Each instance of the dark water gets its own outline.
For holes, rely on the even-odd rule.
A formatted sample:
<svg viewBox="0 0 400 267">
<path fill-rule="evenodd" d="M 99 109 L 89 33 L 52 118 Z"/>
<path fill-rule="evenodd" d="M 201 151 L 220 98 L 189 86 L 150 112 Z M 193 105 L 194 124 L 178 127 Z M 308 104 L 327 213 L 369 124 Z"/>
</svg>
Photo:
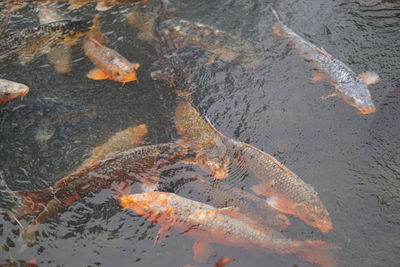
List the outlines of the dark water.
<svg viewBox="0 0 400 267">
<path fill-rule="evenodd" d="M 239 65 L 219 62 L 206 66 L 197 77 L 193 102 L 200 114 L 207 117 L 224 135 L 250 144 L 273 155 L 315 188 L 330 213 L 335 229 L 324 235 L 291 216 L 292 225 L 283 233 L 294 239 L 323 239 L 337 247 L 334 252 L 338 266 L 398 266 L 400 262 L 400 77 L 400 4 L 396 1 L 361 0 L 355 1 L 249 1 L 171 1 L 179 12 L 175 16 L 214 26 L 237 35 L 250 42 L 257 50 L 262 66 L 255 69 L 247 69 Z M 44 55 L 25 66 L 18 65 L 16 57 L 7 58 L 0 65 L 0 77 L 30 85 L 31 90 L 26 97 L 0 104 L 0 190 L 29 190 L 47 187 L 76 169 L 88 156 L 92 148 L 103 143 L 119 130 L 144 122 L 150 128 L 144 144 L 159 144 L 179 139 L 173 124 L 173 112 L 180 98 L 161 81 L 153 81 L 149 74 L 157 57 L 151 44 L 137 39 L 137 31 L 128 24 L 122 15 L 130 10 L 122 5 L 102 14 L 103 30 L 112 41 L 107 45 L 118 51 L 130 60 L 141 64 L 138 74 L 140 82 L 121 84 L 110 81 L 96 81 L 85 78 L 92 65 L 83 55 L 81 44 L 73 47 L 73 72 L 64 75 L 56 74 Z M 263 254 L 257 258 L 244 249 L 214 244 L 213 254 L 206 262 L 199 264 L 192 261 L 192 239 L 173 231 L 170 237 L 158 244 L 153 243 L 159 227 L 127 210 L 122 210 L 108 189 L 76 202 L 47 223 L 41 225 L 36 244 L 20 253 L 20 226 L 6 214 L 0 214 L 0 261 L 36 258 L 38 264 L 45 266 L 185 266 L 212 266 L 220 257 L 233 257 L 233 266 L 312 266 L 292 255 Z M 269 10 L 272 5 L 282 13 L 285 23 L 295 31 L 349 65 L 355 72 L 376 71 L 382 79 L 377 85 L 369 86 L 378 111 L 370 115 L 358 115 L 355 110 L 338 99 L 321 100 L 320 96 L 331 94 L 332 88 L 327 84 L 309 82 L 313 71 L 282 39 L 272 35 L 271 27 L 275 21 Z M 184 180 L 202 172 L 195 166 L 187 168 L 182 164 L 164 175 L 161 189 L 206 202 L 204 195 L 192 191 L 193 184 Z M 16 28 L 39 23 L 33 5 L 21 10 L 12 17 L 10 28 Z M 234 172 L 228 184 L 244 188 L 255 183 L 254 177 L 245 172 Z M 93 4 L 70 12 L 63 5 L 60 9 L 73 18 L 92 18 L 95 13 Z M 0 198 L 0 209 L 13 211 L 13 199 L 3 192 Z M 24 226 L 29 225 L 30 217 L 20 220 Z"/>
</svg>

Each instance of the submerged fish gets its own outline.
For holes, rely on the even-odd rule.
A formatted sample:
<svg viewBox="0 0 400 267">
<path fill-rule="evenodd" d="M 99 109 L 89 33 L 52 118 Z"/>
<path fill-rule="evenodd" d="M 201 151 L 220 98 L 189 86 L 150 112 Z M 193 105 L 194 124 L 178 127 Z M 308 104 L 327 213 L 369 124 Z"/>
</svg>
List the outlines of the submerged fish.
<svg viewBox="0 0 400 267">
<path fill-rule="evenodd" d="M 174 119 L 176 128 L 178 132 L 183 138 L 181 144 L 191 147 L 196 153 L 195 163 L 199 165 L 203 170 L 210 174 L 215 178 L 219 179 L 228 177 L 229 171 L 230 158 L 227 153 L 227 149 L 224 143 L 221 135 L 217 134 L 213 126 L 201 118 L 197 112 L 188 101 L 182 100 L 178 105 L 176 109 Z"/>
<path fill-rule="evenodd" d="M 96 10 L 101 11 L 105 11 L 111 8 L 115 5 L 127 5 L 140 2 L 144 4 L 148 0 L 6 0 L 3 1 L 6 5 L 5 9 L 1 12 L 5 12 L 8 14 L 17 10 L 28 4 L 54 3 L 55 2 L 68 2 L 69 4 L 68 9 L 76 9 L 88 4 L 96 2 Z"/>
<path fill-rule="evenodd" d="M 21 64 L 25 64 L 29 62 L 37 55 L 45 54 L 51 51 L 55 47 L 63 43 L 76 41 L 79 38 L 88 34 L 94 27 L 93 23 L 88 20 L 81 20 L 75 21 L 67 20 L 63 20 L 45 24 L 32 28 L 16 31 L 8 35 L 0 37 L 0 59 L 14 53 L 19 53 L 19 60 Z"/>
<path fill-rule="evenodd" d="M 194 256 L 194 260 L 201 261 L 207 258 L 212 249 L 209 243 L 216 243 L 246 248 L 251 251 L 255 249 L 263 249 L 268 252 L 283 254 L 295 254 L 306 261 L 326 267 L 332 267 L 336 265 L 330 250 L 333 247 L 324 241 L 316 240 L 297 241 L 287 238 L 280 233 L 270 228 L 263 227 L 239 213 L 235 208 L 226 208 L 218 209 L 212 206 L 184 198 L 171 193 L 153 192 L 147 192 L 147 193 L 135 194 L 128 196 L 123 196 L 120 200 L 122 207 L 131 209 L 139 215 L 143 216 L 151 222 L 159 224 L 161 227 L 157 235 L 157 241 L 166 236 L 169 229 L 174 228 L 183 233 L 190 236 L 196 240 L 193 246 Z"/>
<path fill-rule="evenodd" d="M 18 209 L 18 215 L 21 216 L 42 210 L 51 200 L 55 200 L 64 204 L 68 205 L 92 192 L 101 191 L 99 190 L 110 188 L 119 184 L 131 184 L 136 181 L 138 181 L 146 185 L 154 185 L 159 179 L 160 168 L 177 162 L 186 158 L 187 154 L 187 150 L 176 144 L 172 143 L 146 146 L 136 148 L 123 152 L 115 154 L 103 160 L 98 161 L 71 174 L 55 183 L 54 186 L 38 190 L 11 192 L 20 197 L 22 201 L 21 205 Z"/>
<path fill-rule="evenodd" d="M 255 175 L 259 179 L 260 183 L 252 188 L 255 193 L 269 197 L 269 204 L 276 209 L 282 212 L 294 215 L 308 224 L 319 229 L 323 232 L 329 232 L 333 227 L 327 210 L 321 201 L 317 193 L 298 176 L 287 168 L 272 156 L 248 144 L 236 141 L 227 137 L 215 129 L 213 125 L 201 118 L 197 112 L 188 101 L 183 100 L 178 106 L 175 115 L 175 122 L 177 130 L 184 138 L 184 140 L 197 154 L 196 159 L 198 164 L 207 166 L 211 171 L 215 178 L 224 178 L 228 176 L 228 167 L 231 162 L 236 161 L 237 165 L 250 169 Z"/>
<path fill-rule="evenodd" d="M 222 203 L 223 207 L 230 206 L 238 207 L 239 212 L 256 221 L 263 225 L 269 226 L 279 230 L 285 230 L 290 224 L 290 222 L 286 215 L 280 213 L 269 205 L 267 201 L 258 197 L 251 193 L 232 186 L 221 181 L 214 183 L 206 180 L 201 177 L 197 177 L 197 181 L 206 186 L 207 187 L 200 191 L 202 196 L 207 197 L 213 203 Z M 219 207 L 219 204 L 213 204 Z"/>
<path fill-rule="evenodd" d="M 103 45 L 96 39 L 100 39 L 99 35 L 101 35 L 98 28 L 94 33 L 90 35 L 84 40 L 83 47 L 85 54 L 92 62 L 96 67 L 87 74 L 87 77 L 96 80 L 110 79 L 111 80 L 124 83 L 138 80 L 137 79 L 136 71 L 141 65 L 137 63 L 131 63 L 125 58 L 117 52 Z M 99 23 L 98 16 L 95 19 L 95 25 Z"/>
<path fill-rule="evenodd" d="M 18 83 L 4 79 L 0 79 L 0 102 L 4 102 L 12 99 L 26 95 L 29 91 L 29 87 L 23 84 Z"/>
<path fill-rule="evenodd" d="M 62 43 L 58 46 L 53 48 L 47 55 L 48 59 L 53 65 L 55 70 L 59 73 L 69 73 L 72 69 L 71 63 L 72 55 L 72 49 L 70 43 Z M 59 14 L 58 10 L 51 4 L 44 4 L 39 6 L 38 16 L 41 24 L 51 23 L 52 22 L 64 20 L 65 18 Z"/>
<path fill-rule="evenodd" d="M 327 97 L 338 96 L 346 103 L 358 109 L 360 114 L 369 114 L 376 111 L 372 98 L 367 86 L 375 83 L 379 80 L 379 76 L 375 73 L 370 72 L 362 73 L 357 76 L 347 65 L 335 58 L 323 49 L 318 47 L 302 38 L 285 25 L 281 21 L 276 11 L 272 9 L 273 13 L 279 22 L 273 26 L 273 32 L 278 36 L 283 35 L 298 52 L 303 57 L 310 62 L 313 68 L 318 69 L 312 80 L 315 81 L 325 80 L 335 87 L 335 92 Z"/>
<path fill-rule="evenodd" d="M 125 151 L 139 146 L 144 136 L 147 134 L 148 130 L 147 126 L 145 124 L 141 124 L 141 125 L 130 127 L 118 132 L 113 136 L 104 144 L 93 149 L 92 154 L 89 159 L 86 160 L 79 168 L 87 167 L 93 164 L 97 161 L 105 159 L 109 155 Z"/>
</svg>

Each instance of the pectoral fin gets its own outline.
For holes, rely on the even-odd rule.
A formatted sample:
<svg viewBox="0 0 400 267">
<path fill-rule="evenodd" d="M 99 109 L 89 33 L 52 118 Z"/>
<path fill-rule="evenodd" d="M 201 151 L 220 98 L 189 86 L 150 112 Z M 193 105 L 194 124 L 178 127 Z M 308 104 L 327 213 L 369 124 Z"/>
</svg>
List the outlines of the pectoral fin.
<svg viewBox="0 0 400 267">
<path fill-rule="evenodd" d="M 210 255 L 212 251 L 212 246 L 208 243 L 200 241 L 196 241 L 193 246 L 193 251 L 194 255 L 193 256 L 193 260 L 197 262 L 201 262 L 207 259 Z"/>
<path fill-rule="evenodd" d="M 21 54 L 19 56 L 19 61 L 21 65 L 24 65 L 32 61 L 33 60 L 35 55 L 31 53 L 25 52 L 21 52 Z"/>
<path fill-rule="evenodd" d="M 112 8 L 112 6 L 107 4 L 108 3 L 102 2 L 98 2 L 96 6 L 96 10 L 99 11 L 106 11 Z"/>
<path fill-rule="evenodd" d="M 168 225 L 164 225 L 166 226 L 162 226 L 157 233 L 155 240 L 155 243 L 159 243 L 160 242 L 169 236 L 169 232 L 171 227 Z"/>
<path fill-rule="evenodd" d="M 109 77 L 109 75 L 104 72 L 104 71 L 98 68 L 96 68 L 92 70 L 87 74 L 88 79 L 89 78 L 95 80 L 101 80 L 108 79 Z"/>
<path fill-rule="evenodd" d="M 368 86 L 368 85 L 377 83 L 379 80 L 380 79 L 378 74 L 373 72 L 364 72 L 366 73 L 361 73 L 357 76 L 361 79 L 362 79 L 365 85 Z"/>
<path fill-rule="evenodd" d="M 316 71 L 311 79 L 312 82 L 319 82 L 323 80 L 326 80 L 326 75 L 325 73 L 320 71 Z"/>
<path fill-rule="evenodd" d="M 321 100 L 325 100 L 332 97 L 338 96 L 337 93 L 332 93 L 332 94 L 325 96 L 321 96 Z"/>
</svg>

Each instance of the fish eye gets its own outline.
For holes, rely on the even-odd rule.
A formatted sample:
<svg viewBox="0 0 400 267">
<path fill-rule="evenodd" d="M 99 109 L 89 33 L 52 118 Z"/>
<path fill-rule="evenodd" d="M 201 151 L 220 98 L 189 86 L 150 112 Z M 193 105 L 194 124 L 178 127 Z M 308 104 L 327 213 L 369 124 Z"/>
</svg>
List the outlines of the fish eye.
<svg viewBox="0 0 400 267">
<path fill-rule="evenodd" d="M 121 75 L 122 74 L 118 71 L 117 71 L 114 73 L 116 77 L 120 77 Z"/>
</svg>

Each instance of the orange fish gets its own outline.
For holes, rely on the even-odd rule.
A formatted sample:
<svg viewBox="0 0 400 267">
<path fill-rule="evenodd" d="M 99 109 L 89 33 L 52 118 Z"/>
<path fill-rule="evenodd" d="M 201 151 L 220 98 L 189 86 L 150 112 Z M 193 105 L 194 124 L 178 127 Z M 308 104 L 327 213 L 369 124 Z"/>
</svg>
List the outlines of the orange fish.
<svg viewBox="0 0 400 267">
<path fill-rule="evenodd" d="M 147 134 L 148 130 L 147 126 L 145 124 L 141 124 L 141 125 L 130 127 L 118 132 L 113 136 L 105 143 L 93 149 L 92 154 L 79 168 L 87 167 L 91 165 L 97 161 L 102 160 L 109 156 L 109 155 L 125 151 L 139 146 L 144 136 Z"/>
<path fill-rule="evenodd" d="M 0 102 L 4 102 L 12 99 L 26 95 L 29 91 L 29 87 L 23 84 L 18 83 L 4 79 L 0 79 Z"/>
<path fill-rule="evenodd" d="M 330 250 L 333 247 L 324 241 L 316 240 L 297 241 L 287 238 L 280 233 L 272 229 L 261 226 L 242 215 L 234 208 L 216 208 L 203 203 L 187 199 L 171 193 L 155 192 L 146 192 L 148 193 L 135 194 L 121 197 L 120 202 L 122 207 L 131 209 L 148 220 L 161 226 L 156 238 L 157 242 L 166 236 L 170 228 L 175 228 L 180 232 L 190 236 L 196 240 L 193 247 L 195 261 L 201 261 L 206 259 L 209 255 L 212 249 L 209 243 L 216 243 L 246 248 L 252 251 L 256 248 L 275 253 L 284 254 L 295 254 L 308 262 L 318 264 L 324 267 L 334 267 L 336 264 Z"/>
<path fill-rule="evenodd" d="M 99 30 L 99 19 L 97 16 L 94 20 L 94 24 L 96 25 L 96 31 L 92 34 L 91 34 L 84 40 L 83 47 L 85 54 L 92 62 L 96 67 L 87 74 L 87 77 L 91 79 L 98 80 L 109 79 L 118 82 L 124 83 L 138 80 L 137 77 L 136 71 L 141 65 L 137 63 L 131 63 L 125 58 L 117 52 L 105 46 L 100 43 L 100 39 L 103 39 Z"/>
</svg>

